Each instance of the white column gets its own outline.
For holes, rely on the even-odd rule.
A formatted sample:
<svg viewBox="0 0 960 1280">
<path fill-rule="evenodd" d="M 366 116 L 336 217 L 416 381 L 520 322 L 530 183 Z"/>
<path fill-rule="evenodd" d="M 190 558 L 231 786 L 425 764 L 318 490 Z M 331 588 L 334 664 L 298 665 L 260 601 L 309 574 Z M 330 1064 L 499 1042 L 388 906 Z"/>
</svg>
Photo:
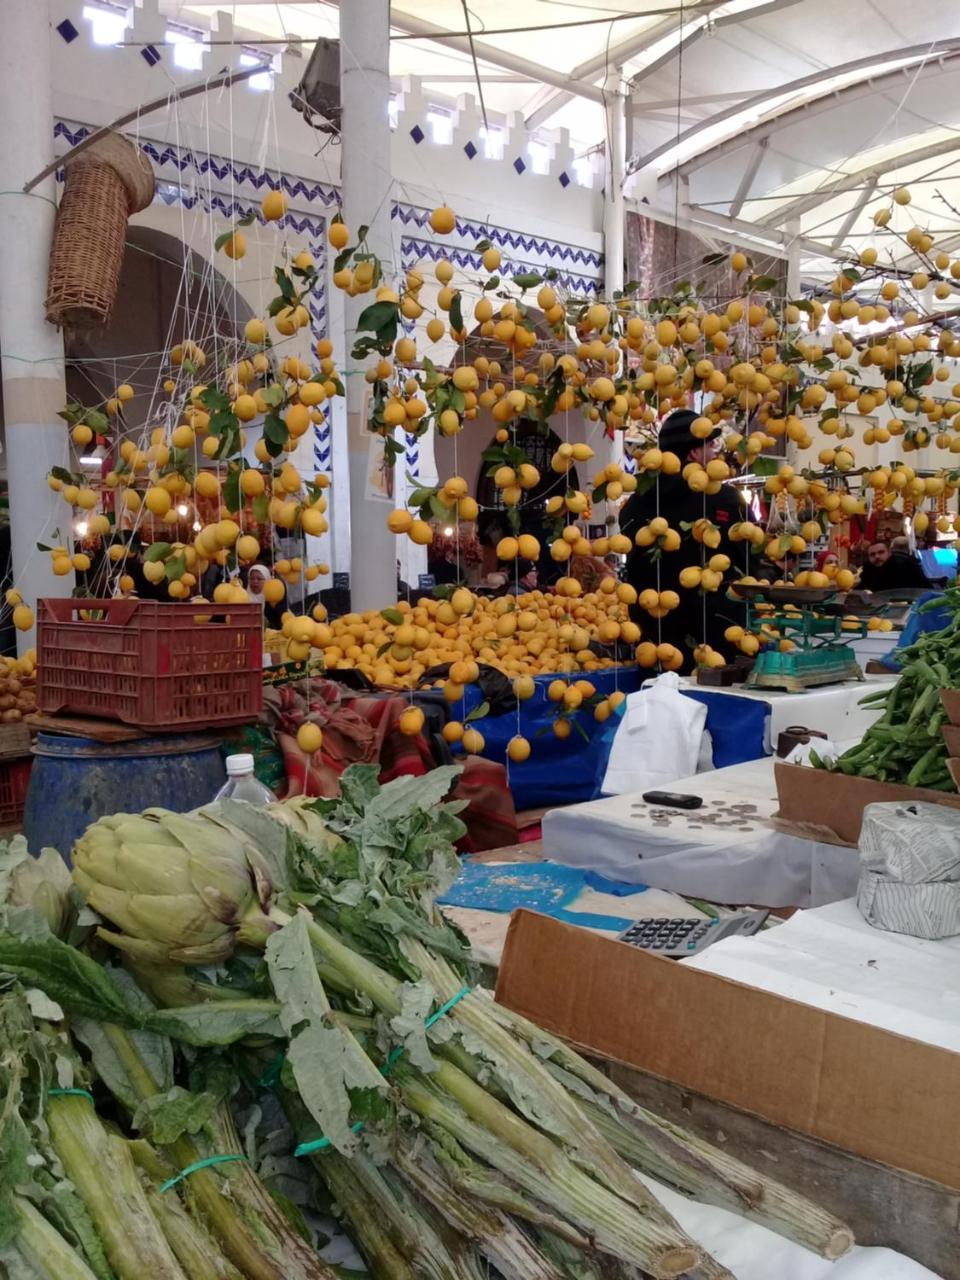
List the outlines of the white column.
<svg viewBox="0 0 960 1280">
<path fill-rule="evenodd" d="M 341 155 L 344 220 L 354 234 L 361 225 L 368 225 L 367 245 L 380 259 L 388 276 L 392 275 L 390 136 L 388 117 L 389 92 L 389 0 L 352 0 L 340 8 L 342 136 Z M 350 479 L 351 587 L 353 610 L 384 608 L 396 598 L 396 540 L 385 524 L 392 504 L 372 497 L 368 477 L 381 449 L 380 441 L 367 430 L 364 409 L 365 376 L 351 356 L 359 312 L 375 299 L 371 293 L 346 300 L 346 350 L 345 355 Z"/>
<path fill-rule="evenodd" d="M 23 185 L 50 162 L 53 146 L 51 38 L 47 0 L 5 0 L 3 7 L 3 37 L 0 43 L 0 158 L 4 192 L 0 197 L 0 343 L 6 466 L 9 491 L 13 576 L 26 601 L 34 606 L 38 597 L 68 595 L 74 580 L 53 576 L 49 554 L 37 550 L 36 543 L 71 542 L 70 511 L 59 497 L 48 488 L 46 477 L 51 466 L 67 463 L 67 429 L 56 415 L 65 403 L 63 347 L 59 332 L 45 321 L 44 299 L 55 212 L 55 179 L 51 176 L 28 194 L 19 194 Z M 21 650 L 34 642 L 33 633 L 19 634 Z"/>
<path fill-rule="evenodd" d="M 626 135 L 626 96 L 621 90 L 618 68 L 605 109 L 607 150 L 603 213 L 604 269 L 604 290 L 608 301 L 612 301 L 613 293 L 623 291 L 624 282 L 625 199 L 624 194 Z M 607 447 L 600 455 L 603 462 L 622 462 L 623 452 L 622 433 L 616 433 L 613 440 L 605 440 Z"/>
<path fill-rule="evenodd" d="M 800 297 L 801 287 L 801 272 L 800 268 L 801 254 L 800 238 L 801 230 L 801 224 L 798 218 L 785 223 L 784 230 L 787 240 L 787 255 L 786 288 L 788 299 L 795 300 Z"/>
<path fill-rule="evenodd" d="M 337 574 L 350 572 L 350 466 L 347 431 L 347 410 L 343 398 L 337 397 L 330 402 L 331 450 L 331 499 L 332 569 Z M 333 343 L 338 366 L 342 371 L 350 367 L 349 350 L 346 340 L 344 308 L 345 296 L 343 292 L 332 284 L 332 264 L 335 254 L 329 253 L 327 300 L 328 333 Z"/>
</svg>

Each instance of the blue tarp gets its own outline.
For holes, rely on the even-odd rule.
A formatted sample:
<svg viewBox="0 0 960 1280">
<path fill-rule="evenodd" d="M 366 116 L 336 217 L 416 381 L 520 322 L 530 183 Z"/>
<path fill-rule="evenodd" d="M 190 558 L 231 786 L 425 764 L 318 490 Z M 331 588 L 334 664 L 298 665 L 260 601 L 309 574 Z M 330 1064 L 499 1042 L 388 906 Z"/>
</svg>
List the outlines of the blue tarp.
<svg viewBox="0 0 960 1280">
<path fill-rule="evenodd" d="M 593 872 L 553 863 L 493 865 L 475 863 L 466 858 L 456 881 L 439 901 L 447 905 L 507 913 L 519 908 L 530 909 L 574 924 L 607 929 L 626 929 L 632 922 L 631 918 L 569 911 L 568 907 L 585 888 L 592 888 L 601 893 L 622 897 L 644 892 L 647 886 L 607 880 Z"/>
<path fill-rule="evenodd" d="M 699 689 L 683 691 L 685 695 L 707 706 L 706 728 L 712 737 L 714 768 L 721 768 L 761 758 L 766 754 L 766 721 L 770 714 L 770 704 L 761 700 Z"/>
<path fill-rule="evenodd" d="M 921 607 L 928 602 L 941 596 L 942 592 L 929 592 L 917 598 L 911 606 L 906 623 L 895 646 L 878 660 L 892 672 L 898 672 L 902 669 L 896 653 L 901 648 L 906 648 L 915 643 L 921 634 L 943 630 L 950 625 L 953 615 L 945 606 L 921 612 Z"/>
<path fill-rule="evenodd" d="M 575 727 L 569 739 L 556 738 L 552 727 L 558 707 L 547 698 L 547 687 L 557 676 L 547 675 L 535 678 L 536 693 L 516 710 L 499 716 L 487 716 L 474 723 L 485 738 L 484 757 L 506 764 L 506 747 L 510 739 L 520 733 L 532 743 L 531 759 L 521 764 L 508 763 L 508 775 L 516 807 L 520 810 L 588 801 L 598 796 L 620 714 L 613 715 L 602 724 L 594 720 L 592 710 L 579 712 L 575 717 Z M 713 763 L 718 768 L 759 758 L 765 754 L 765 725 L 770 706 L 764 701 L 698 690 L 684 693 L 707 706 L 707 727 L 713 739 Z M 589 678 L 603 697 L 618 689 L 629 694 L 637 691 L 650 673 L 635 669 L 591 673 Z M 467 686 L 465 715 L 481 703 L 482 696 L 477 686 Z"/>
<path fill-rule="evenodd" d="M 556 738 L 552 728 L 558 706 L 547 698 L 547 688 L 556 675 L 535 677 L 536 691 L 532 697 L 519 705 L 519 710 L 496 716 L 487 716 L 474 723 L 485 738 L 484 757 L 506 764 L 506 747 L 511 738 L 520 733 L 531 742 L 532 750 L 529 760 L 521 764 L 508 763 L 508 774 L 515 805 L 519 810 L 586 801 L 598 794 L 617 721 L 613 715 L 602 725 L 594 719 L 592 709 L 575 714 L 572 735 L 564 740 Z M 619 689 L 628 694 L 637 691 L 648 673 L 635 668 L 600 671 L 586 675 L 602 697 Z M 478 688 L 471 684 L 465 691 L 465 715 L 481 703 L 482 696 Z"/>
</svg>

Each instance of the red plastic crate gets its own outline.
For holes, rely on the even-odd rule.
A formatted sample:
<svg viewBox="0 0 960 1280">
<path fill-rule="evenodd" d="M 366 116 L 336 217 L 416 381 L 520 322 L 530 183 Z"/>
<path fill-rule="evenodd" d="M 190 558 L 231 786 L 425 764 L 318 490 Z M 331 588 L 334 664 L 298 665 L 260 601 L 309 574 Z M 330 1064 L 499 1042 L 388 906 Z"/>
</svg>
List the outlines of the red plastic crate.
<svg viewBox="0 0 960 1280">
<path fill-rule="evenodd" d="M 29 756 L 25 758 L 0 761 L 0 827 L 19 826 L 23 820 L 26 798 L 34 757 Z"/>
<path fill-rule="evenodd" d="M 37 694 L 39 711 L 51 714 L 66 712 L 121 721 L 144 729 L 177 731 L 245 723 L 256 719 L 262 707 L 262 610 L 260 604 L 196 605 L 122 599 L 46 599 L 39 601 Z"/>
</svg>

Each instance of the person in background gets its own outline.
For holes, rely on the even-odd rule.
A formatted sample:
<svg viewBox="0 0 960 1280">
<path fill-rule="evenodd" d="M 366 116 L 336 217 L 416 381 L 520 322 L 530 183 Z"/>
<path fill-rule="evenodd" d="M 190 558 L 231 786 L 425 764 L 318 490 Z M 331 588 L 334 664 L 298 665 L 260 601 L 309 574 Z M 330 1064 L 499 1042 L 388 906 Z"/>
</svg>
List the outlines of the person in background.
<svg viewBox="0 0 960 1280">
<path fill-rule="evenodd" d="M 264 585 L 271 576 L 270 570 L 261 564 L 253 564 L 247 572 L 247 582 L 246 587 L 250 603 L 259 603 L 263 606 L 264 616 L 264 625 L 272 629 L 279 629 L 282 625 L 283 614 L 286 610 L 286 596 L 279 604 L 272 604 L 266 601 L 264 594 Z"/>
<path fill-rule="evenodd" d="M 657 483 L 644 492 L 632 495 L 621 512 L 620 529 L 630 539 L 657 514 L 666 518 L 670 526 L 682 535 L 679 550 L 663 554 L 658 564 L 645 548 L 634 548 L 627 557 L 625 579 L 637 590 L 677 590 L 681 604 L 660 620 L 652 620 L 644 609 L 631 605 L 631 617 L 642 627 L 644 639 L 671 643 L 685 653 L 684 671 L 692 670 L 692 652 L 687 640 L 705 642 L 722 651 L 724 629 L 735 623 L 743 626 L 746 620 L 745 604 L 726 600 L 724 590 L 701 595 L 699 591 L 680 589 L 678 579 L 682 568 L 701 565 L 704 552 L 709 556 L 723 553 L 732 562 L 729 577 L 740 577 L 745 571 L 745 544 L 730 542 L 729 529 L 743 517 L 739 493 L 731 484 L 723 484 L 714 495 L 692 491 L 681 474 L 667 476 L 661 474 Z M 677 410 L 668 416 L 660 429 L 657 446 L 680 457 L 682 466 L 694 461 L 704 465 L 719 453 L 720 426 L 706 439 L 695 438 L 689 427 L 701 415 L 689 410 Z M 719 529 L 720 541 L 718 547 L 706 549 L 680 526 L 705 518 Z"/>
<path fill-rule="evenodd" d="M 568 576 L 578 581 L 585 593 L 595 592 L 604 579 L 617 577 L 616 570 L 608 564 L 608 559 L 584 555 L 573 555 L 570 560 L 568 566 Z"/>
<path fill-rule="evenodd" d="M 866 561 L 862 568 L 859 584 L 861 589 L 873 592 L 908 589 L 929 590 L 930 584 L 913 554 L 893 550 L 893 545 L 879 540 L 871 543 L 867 549 Z"/>
<path fill-rule="evenodd" d="M 817 571 L 823 573 L 828 573 L 831 565 L 835 570 L 840 568 L 839 558 L 836 552 L 828 548 L 820 552 L 816 559 L 815 566 Z"/>
<path fill-rule="evenodd" d="M 918 558 L 925 574 L 930 581 L 945 587 L 957 579 L 958 560 L 957 551 L 953 545 L 940 545 L 937 531 L 935 526 L 927 530 L 918 549 Z"/>
</svg>

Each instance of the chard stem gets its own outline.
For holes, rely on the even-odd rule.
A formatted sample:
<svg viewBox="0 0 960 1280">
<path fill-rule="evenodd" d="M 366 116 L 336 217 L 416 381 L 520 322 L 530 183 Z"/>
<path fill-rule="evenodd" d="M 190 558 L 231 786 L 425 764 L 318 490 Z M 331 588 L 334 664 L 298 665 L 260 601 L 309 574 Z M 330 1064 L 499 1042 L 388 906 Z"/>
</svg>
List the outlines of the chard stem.
<svg viewBox="0 0 960 1280">
<path fill-rule="evenodd" d="M 194 1172 L 187 1181 L 186 1192 L 221 1243 L 226 1255 L 247 1280 L 332 1280 L 334 1274 L 280 1218 L 279 1212 L 254 1173 L 239 1166 L 230 1166 L 230 1173 L 205 1168 Z M 135 1042 L 126 1030 L 113 1024 L 104 1024 L 104 1031 L 123 1067 L 131 1086 L 143 1101 L 161 1092 Z M 224 1177 L 235 1192 L 242 1185 L 257 1203 L 257 1216 L 260 1220 L 260 1232 L 254 1234 L 247 1225 L 238 1207 L 239 1200 L 224 1194 L 221 1189 Z M 192 1139 L 184 1134 L 169 1146 L 169 1155 L 179 1170 L 202 1159 L 202 1153 Z M 276 1260 L 271 1256 L 259 1237 L 268 1222 L 280 1228 Z M 233 1133 L 234 1150 L 238 1149 Z"/>
<path fill-rule="evenodd" d="M 16 1249 L 42 1280 L 97 1280 L 82 1258 L 36 1208 L 30 1201 L 22 1197 L 17 1197 L 15 1203 L 20 1226 L 14 1242 Z"/>
<path fill-rule="evenodd" d="M 109 1262 L 120 1280 L 142 1280 L 146 1274 L 153 1280 L 187 1280 L 152 1213 L 129 1151 L 123 1140 L 107 1133 L 89 1100 L 76 1096 L 49 1098 L 47 1115 L 51 1138 L 67 1174 L 91 1215 L 104 1245 Z"/>
</svg>

